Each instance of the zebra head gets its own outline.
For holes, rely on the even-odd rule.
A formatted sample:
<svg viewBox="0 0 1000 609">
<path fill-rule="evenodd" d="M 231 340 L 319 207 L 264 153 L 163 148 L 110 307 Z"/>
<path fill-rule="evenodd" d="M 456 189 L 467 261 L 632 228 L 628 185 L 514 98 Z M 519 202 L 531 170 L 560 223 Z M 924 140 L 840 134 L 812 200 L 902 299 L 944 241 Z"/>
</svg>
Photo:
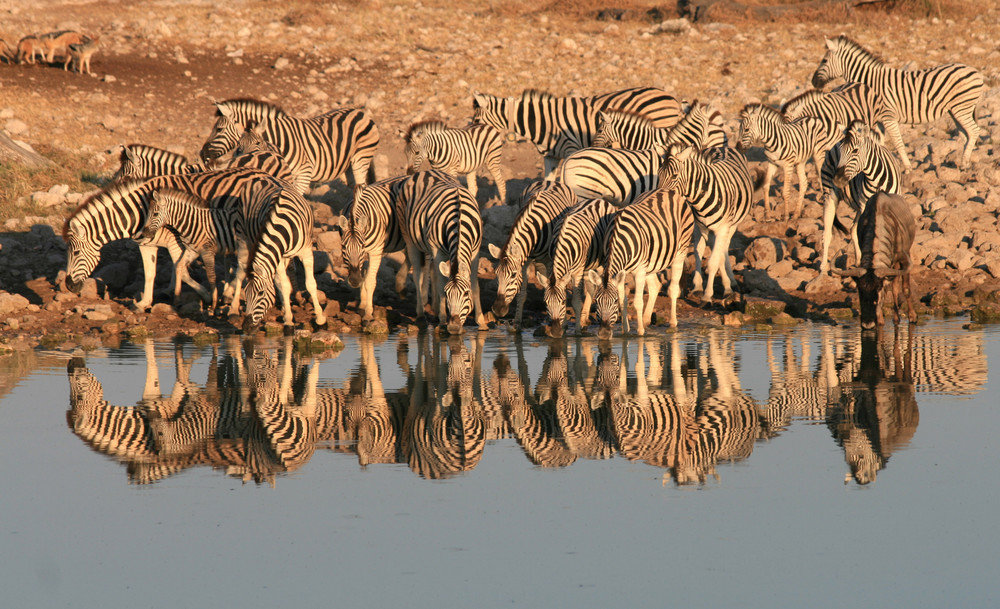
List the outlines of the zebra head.
<svg viewBox="0 0 1000 609">
<path fill-rule="evenodd" d="M 232 161 L 244 155 L 260 152 L 274 152 L 274 147 L 264 139 L 264 128 L 263 123 L 259 122 L 250 121 L 237 140 L 233 148 Z"/>
<path fill-rule="evenodd" d="M 154 190 L 151 198 L 146 223 L 142 232 L 143 239 L 152 239 L 157 232 L 165 225 L 170 224 L 170 219 L 168 199 L 171 198 L 158 190 Z"/>
<path fill-rule="evenodd" d="M 841 36 L 834 40 L 826 39 L 825 44 L 827 49 L 811 79 L 812 85 L 818 89 L 822 89 L 826 84 L 837 78 L 846 76 L 847 72 L 846 59 L 846 52 L 849 48 L 845 43 L 850 41 L 845 36 Z"/>
<path fill-rule="evenodd" d="M 246 313 L 242 326 L 244 335 L 251 335 L 260 327 L 266 314 L 274 304 L 275 292 L 272 278 L 266 277 L 262 274 L 251 270 L 247 277 L 246 298 Z M 292 320 L 284 320 L 286 325 Z"/>
<path fill-rule="evenodd" d="M 468 265 L 455 262 L 442 261 L 439 266 L 439 270 L 443 276 L 447 278 L 444 288 L 444 292 L 448 315 L 448 322 L 447 327 L 449 334 L 456 335 L 461 334 L 467 317 L 473 308 L 471 293 L 472 272 Z"/>
<path fill-rule="evenodd" d="M 762 142 L 765 140 L 764 126 L 766 122 L 765 110 L 765 106 L 758 104 L 748 104 L 741 110 L 738 131 L 737 150 L 745 150 Z"/>
<path fill-rule="evenodd" d="M 235 117 L 231 108 L 223 102 L 216 103 L 217 111 L 217 118 L 209 138 L 203 146 L 200 152 L 200 157 L 205 164 L 210 166 L 233 149 L 237 144 L 242 134 L 245 130 L 243 126 Z"/>
<path fill-rule="evenodd" d="M 865 172 L 869 159 L 874 158 L 874 147 L 880 144 L 880 132 L 869 127 L 863 121 L 855 120 L 847 128 L 844 139 L 840 142 L 840 158 L 834 178 L 834 185 L 838 188 L 846 191 L 848 182 L 861 173 Z"/>
<path fill-rule="evenodd" d="M 500 249 L 494 244 L 489 244 L 488 248 L 491 256 L 498 260 L 495 269 L 497 284 L 497 295 L 492 308 L 493 313 L 498 317 L 503 317 L 508 313 L 510 304 L 520 291 L 523 278 L 523 267 L 525 263 L 525 254 L 519 242 L 508 243 L 505 251 Z"/>
<path fill-rule="evenodd" d="M 473 115 L 472 120 L 473 124 L 485 124 L 492 127 L 505 136 L 508 141 L 512 141 L 517 138 L 513 131 L 514 125 L 511 116 L 516 104 L 515 99 L 498 97 L 487 94 L 475 93 L 473 101 Z"/>
<path fill-rule="evenodd" d="M 121 146 L 120 157 L 119 155 L 120 167 L 111 178 L 111 182 L 118 183 L 130 180 L 141 179 L 145 177 L 142 168 L 142 162 L 140 158 L 130 146 Z"/>
<path fill-rule="evenodd" d="M 411 175 L 420 170 L 424 160 L 424 152 L 423 141 L 429 125 L 427 121 L 412 124 L 404 136 L 405 146 L 404 151 L 407 161 L 406 174 Z"/>
<path fill-rule="evenodd" d="M 79 293 L 83 286 L 84 281 L 88 278 L 98 264 L 100 257 L 100 244 L 96 244 L 93 239 L 89 238 L 84 224 L 71 217 L 64 226 L 63 236 L 67 244 L 67 261 L 65 285 L 67 289 L 74 293 Z"/>
<path fill-rule="evenodd" d="M 616 112 L 600 111 L 597 118 L 597 131 L 590 146 L 597 148 L 622 148 L 622 130 L 624 129 L 621 117 L 621 113 Z"/>
<path fill-rule="evenodd" d="M 341 232 L 341 247 L 343 261 L 348 270 L 348 283 L 353 288 L 361 288 L 363 281 L 366 267 L 369 260 L 369 253 L 366 244 L 366 235 L 371 231 L 371 221 L 368 215 L 363 213 L 354 213 L 354 209 L 359 209 L 358 201 L 361 197 L 364 185 L 355 186 L 355 201 L 339 219 L 339 225 Z"/>
<path fill-rule="evenodd" d="M 673 190 L 682 196 L 686 196 L 685 177 L 688 173 L 688 164 L 691 159 L 695 149 L 690 146 L 682 144 L 673 144 L 669 148 L 665 159 L 658 172 L 658 189 Z"/>
<path fill-rule="evenodd" d="M 613 332 L 613 326 L 617 321 L 624 303 L 618 299 L 624 288 L 625 275 L 624 271 L 620 271 L 613 277 L 606 271 L 602 274 L 593 269 L 587 271 L 586 280 L 590 283 L 594 294 L 593 296 L 594 310 L 600 325 L 598 337 L 603 340 L 611 339 Z"/>
<path fill-rule="evenodd" d="M 550 338 L 561 338 L 564 332 L 564 323 L 566 315 L 566 303 L 568 296 L 568 290 L 570 278 L 567 274 L 557 279 L 555 275 L 547 276 L 539 273 L 538 278 L 545 286 L 544 299 L 550 321 L 545 331 Z"/>
</svg>

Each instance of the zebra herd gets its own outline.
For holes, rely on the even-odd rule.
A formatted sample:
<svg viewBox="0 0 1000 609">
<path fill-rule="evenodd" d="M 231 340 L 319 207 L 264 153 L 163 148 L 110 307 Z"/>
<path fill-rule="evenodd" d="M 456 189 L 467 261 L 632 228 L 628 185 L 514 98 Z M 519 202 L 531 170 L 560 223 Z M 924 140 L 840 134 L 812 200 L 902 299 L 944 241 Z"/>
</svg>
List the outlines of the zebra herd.
<svg viewBox="0 0 1000 609">
<path fill-rule="evenodd" d="M 695 256 L 694 290 L 711 302 L 717 274 L 727 296 L 736 284 L 728 252 L 731 239 L 763 187 L 765 209 L 769 207 L 768 187 L 778 168 L 785 170 L 785 218 L 791 218 L 791 172 L 797 173 L 800 188 L 793 216 L 800 215 L 806 188 L 805 163 L 816 163 L 824 206 L 821 272 L 829 272 L 829 251 L 838 203 L 844 201 L 858 214 L 875 193 L 901 190 L 900 170 L 885 140 L 888 136 L 905 169 L 910 169 L 898 124 L 932 121 L 948 111 L 967 138 L 960 165 L 967 167 L 979 133 L 974 112 L 983 95 L 983 76 L 972 68 L 954 63 L 925 70 L 895 70 L 846 36 L 832 39 L 811 81 L 818 88 L 840 77 L 849 82 L 830 91 L 810 90 L 777 109 L 754 103 L 744 106 L 734 149 L 719 113 L 698 102 L 683 104 L 662 90 L 643 86 L 590 97 L 558 97 L 533 89 L 511 98 L 475 93 L 471 126 L 451 129 L 438 120 L 415 123 L 404 135 L 409 174 L 376 181 L 373 158 L 381 137 L 374 120 L 363 109 L 338 109 L 307 119 L 294 118 L 272 104 L 247 98 L 216 102 L 215 124 L 197 163 L 160 149 L 141 145 L 125 146 L 113 184 L 85 201 L 67 220 L 63 231 L 69 246 L 66 287 L 77 289 L 97 265 L 101 246 L 113 240 L 131 238 L 139 243 L 146 281 L 138 307 L 150 307 L 157 247 L 166 247 L 175 263 L 174 294 L 188 282 L 212 309 L 223 306 L 214 284 L 211 292 L 190 279 L 186 266 L 199 254 L 213 267 L 215 254 L 237 253 L 237 271 L 222 293 L 231 295 L 228 311 L 238 313 L 243 275 L 247 280 L 244 331 L 256 329 L 275 300 L 275 283 L 281 290 L 284 325 L 292 325 L 287 264 L 292 257 L 303 262 L 317 326 L 326 323 L 312 273 L 312 208 L 303 196 L 310 184 L 352 175 L 355 193 L 338 220 L 349 285 L 361 290 L 359 307 L 366 323 L 374 318 L 373 296 L 379 264 L 386 254 L 406 250 L 406 261 L 396 278 L 397 290 L 413 272 L 418 320 L 427 304 L 451 333 L 460 333 L 470 313 L 482 330 L 488 321 L 480 302 L 478 270 L 483 228 L 474 173 L 484 166 L 492 175 L 504 204 L 508 196 L 500 152 L 504 139 L 527 138 L 544 158 L 544 175 L 522 193 L 520 210 L 505 243 L 485 243 L 496 264 L 497 292 L 491 312 L 502 317 L 517 298 L 516 325 L 522 320 L 528 265 L 541 262 L 550 336 L 562 336 L 569 293 L 580 332 L 587 326 L 592 304 L 606 338 L 618 317 L 627 328 L 627 278 L 634 279 L 637 333 L 645 333 L 663 277 L 669 270 L 670 324 L 676 325 L 681 270 L 693 245 Z M 754 179 L 743 150 L 763 145 L 768 164 Z M 710 239 L 713 245 L 703 274 L 701 258 Z"/>
</svg>

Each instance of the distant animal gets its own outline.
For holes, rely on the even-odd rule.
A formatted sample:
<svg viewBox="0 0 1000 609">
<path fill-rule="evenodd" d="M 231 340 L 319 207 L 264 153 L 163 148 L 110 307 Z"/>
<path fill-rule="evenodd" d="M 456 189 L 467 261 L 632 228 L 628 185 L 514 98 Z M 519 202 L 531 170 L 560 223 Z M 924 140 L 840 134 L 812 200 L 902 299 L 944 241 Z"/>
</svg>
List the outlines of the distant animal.
<svg viewBox="0 0 1000 609">
<path fill-rule="evenodd" d="M 892 289 L 895 323 L 899 323 L 900 287 L 907 306 L 907 318 L 911 324 L 918 322 L 913 307 L 910 286 L 910 251 L 915 238 L 916 222 L 908 204 L 902 196 L 879 191 L 869 199 L 858 219 L 857 233 L 862 254 L 857 267 L 849 270 L 835 270 L 838 275 L 852 277 L 857 285 L 861 330 L 870 330 L 883 327 L 884 321 L 883 304 L 887 288 L 891 285 Z"/>
<path fill-rule="evenodd" d="M 506 204 L 506 182 L 502 162 L 502 149 L 503 139 L 500 133 L 492 127 L 484 124 L 449 129 L 442 121 L 423 121 L 411 125 L 405 136 L 405 152 L 408 164 L 407 172 L 411 173 L 420 170 L 425 159 L 430 167 L 454 175 L 465 174 L 467 187 L 473 197 L 477 198 L 476 170 L 485 166 L 492 176 L 499 192 L 499 204 Z"/>
<path fill-rule="evenodd" d="M 75 71 L 79 73 L 91 74 L 91 58 L 99 46 L 99 37 L 87 39 L 81 42 L 69 44 L 64 65 L 64 71 L 71 65 L 75 66 Z"/>
<path fill-rule="evenodd" d="M 43 34 L 38 37 L 44 50 L 45 60 L 49 63 L 54 63 L 56 55 L 66 57 L 69 53 L 69 46 L 75 44 L 80 44 L 91 40 L 91 37 L 76 31 L 68 30 L 61 30 Z"/>
<path fill-rule="evenodd" d="M 39 38 L 35 35 L 29 35 L 24 37 L 18 42 L 16 54 L 16 61 L 20 64 L 26 63 L 34 65 L 36 57 L 41 57 L 44 61 L 45 57 L 45 50 Z"/>
<path fill-rule="evenodd" d="M 883 102 L 888 112 L 885 127 L 907 172 L 911 167 L 899 128 L 900 123 L 910 124 L 931 122 L 948 112 L 967 139 L 960 166 L 968 167 L 980 130 L 974 114 L 985 93 L 983 73 L 963 64 L 953 63 L 921 70 L 906 70 L 890 68 L 878 57 L 853 40 L 843 35 L 835 39 L 825 41 L 827 50 L 812 78 L 812 84 L 819 89 L 836 78 L 867 84 Z"/>
<path fill-rule="evenodd" d="M 16 60 L 17 53 L 16 49 L 11 47 L 4 39 L 0 39 L 0 59 L 3 59 L 5 63 L 10 63 Z"/>
<path fill-rule="evenodd" d="M 531 89 L 523 91 L 520 97 L 497 97 L 492 95 L 475 93 L 473 103 L 473 123 L 489 125 L 512 140 L 520 136 L 532 141 L 544 159 L 544 178 L 550 178 L 560 160 L 578 150 L 592 146 L 593 138 L 598 129 L 598 113 L 607 110 L 623 110 L 643 115 L 652 121 L 655 127 L 671 127 L 680 120 L 682 113 L 681 103 L 660 89 L 644 87 L 623 90 L 590 97 L 558 97 L 545 92 Z"/>
</svg>

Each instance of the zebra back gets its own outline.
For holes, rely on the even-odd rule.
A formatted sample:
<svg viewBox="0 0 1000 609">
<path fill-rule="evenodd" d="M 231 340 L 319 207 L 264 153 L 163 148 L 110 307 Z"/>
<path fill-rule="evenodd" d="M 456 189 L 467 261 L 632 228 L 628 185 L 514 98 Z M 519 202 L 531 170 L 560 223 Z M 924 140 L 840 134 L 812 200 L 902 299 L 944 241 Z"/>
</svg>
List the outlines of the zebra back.
<svg viewBox="0 0 1000 609">
<path fill-rule="evenodd" d="M 653 148 L 644 150 L 611 149 L 603 148 L 587 148 L 576 151 L 560 164 L 558 180 L 567 185 L 576 195 L 578 199 L 602 198 L 622 206 L 627 205 L 644 193 L 657 187 L 657 172 L 660 166 L 665 149 L 658 145 Z"/>
<path fill-rule="evenodd" d="M 392 194 L 394 186 L 407 177 L 401 176 L 380 181 L 367 186 L 356 186 L 353 199 L 346 207 L 340 216 L 341 244 L 343 259 L 349 269 L 359 269 L 373 250 L 388 253 L 402 250 L 404 243 Z"/>
<path fill-rule="evenodd" d="M 843 84 L 827 92 L 818 89 L 810 89 L 790 99 L 781 106 L 780 112 L 791 121 L 804 116 L 812 116 L 832 119 L 839 125 L 841 130 L 846 128 L 853 120 L 862 120 L 871 127 L 886 120 L 886 109 L 874 90 L 864 83 L 855 82 Z"/>
</svg>

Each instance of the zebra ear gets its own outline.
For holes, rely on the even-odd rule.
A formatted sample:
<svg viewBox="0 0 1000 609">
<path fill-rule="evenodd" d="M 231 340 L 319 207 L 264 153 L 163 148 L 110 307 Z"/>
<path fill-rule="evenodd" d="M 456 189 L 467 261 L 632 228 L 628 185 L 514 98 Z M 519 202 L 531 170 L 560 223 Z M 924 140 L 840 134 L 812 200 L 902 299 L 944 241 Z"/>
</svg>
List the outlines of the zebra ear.
<svg viewBox="0 0 1000 609">
<path fill-rule="evenodd" d="M 441 275 L 445 277 L 449 277 L 451 268 L 450 264 L 446 261 L 440 261 L 438 268 Z"/>
<path fill-rule="evenodd" d="M 587 270 L 586 277 L 587 283 L 592 284 L 595 288 L 601 286 L 602 282 L 602 278 L 600 274 L 594 269 Z"/>
<path fill-rule="evenodd" d="M 264 126 L 262 121 L 258 121 L 253 123 L 248 123 L 247 127 L 250 132 L 259 137 L 263 137 L 264 131 Z"/>
<path fill-rule="evenodd" d="M 502 250 L 496 245 L 492 243 L 488 244 L 488 250 L 491 257 L 497 260 L 500 260 L 502 254 Z"/>
<path fill-rule="evenodd" d="M 338 219 L 337 225 L 340 229 L 342 234 L 343 234 L 349 231 L 349 221 L 347 215 L 341 215 Z"/>
<path fill-rule="evenodd" d="M 825 39 L 825 43 L 827 48 L 832 51 L 835 50 L 836 46 L 836 42 L 833 40 L 829 39 Z"/>
<path fill-rule="evenodd" d="M 524 256 L 523 248 L 521 246 L 519 242 L 515 242 L 508 245 L 507 252 L 509 256 L 516 258 L 520 258 Z"/>
<path fill-rule="evenodd" d="M 223 102 L 215 102 L 216 109 L 219 115 L 224 117 L 231 118 L 232 114 L 231 108 Z"/>
<path fill-rule="evenodd" d="M 138 156 L 132 148 L 125 146 L 122 151 L 123 159 L 126 159 L 134 163 L 138 163 L 139 161 Z"/>
<path fill-rule="evenodd" d="M 546 275 L 544 271 L 537 271 L 536 269 L 535 277 L 538 282 L 543 286 L 549 286 L 550 280 L 548 276 Z"/>
</svg>

